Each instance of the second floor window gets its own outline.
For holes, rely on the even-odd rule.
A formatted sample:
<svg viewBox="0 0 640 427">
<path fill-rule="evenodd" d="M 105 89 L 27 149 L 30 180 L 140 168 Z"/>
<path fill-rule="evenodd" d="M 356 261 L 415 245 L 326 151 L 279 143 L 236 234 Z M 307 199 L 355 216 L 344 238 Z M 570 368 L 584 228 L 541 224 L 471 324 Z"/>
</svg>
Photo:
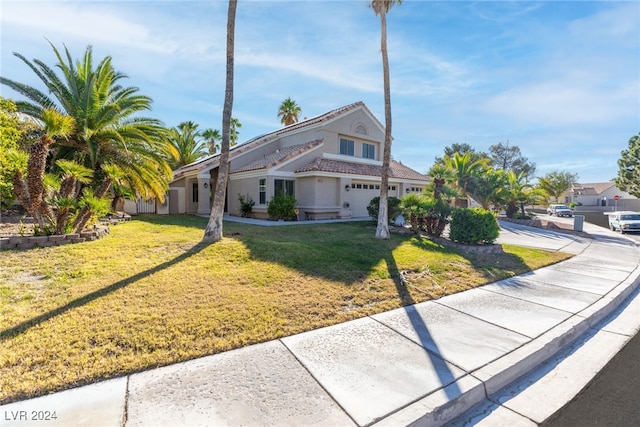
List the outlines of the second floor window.
<svg viewBox="0 0 640 427">
<path fill-rule="evenodd" d="M 372 144 L 363 143 L 362 146 L 362 158 L 371 159 L 375 159 L 375 146 Z"/>
<path fill-rule="evenodd" d="M 355 144 L 353 140 L 350 140 L 342 138 L 340 140 L 340 154 L 343 155 L 354 156 L 355 154 L 354 148 Z"/>
</svg>

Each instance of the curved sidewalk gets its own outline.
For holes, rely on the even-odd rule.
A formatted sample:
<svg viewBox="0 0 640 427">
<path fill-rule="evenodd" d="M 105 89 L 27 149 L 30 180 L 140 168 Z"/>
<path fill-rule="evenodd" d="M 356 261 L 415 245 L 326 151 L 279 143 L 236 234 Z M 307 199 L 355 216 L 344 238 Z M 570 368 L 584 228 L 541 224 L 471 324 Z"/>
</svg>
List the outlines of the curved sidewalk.
<svg viewBox="0 0 640 427">
<path fill-rule="evenodd" d="M 584 224 L 594 240 L 505 223 L 499 241 L 575 253 L 573 259 L 532 272 L 443 298 L 272 341 L 0 407 L 0 426 L 39 425 L 131 426 L 260 425 L 341 425 L 441 425 L 447 423 L 529 372 L 590 330 L 624 301 L 640 284 L 640 249 L 636 243 L 602 228 Z M 56 413 L 56 419 L 48 421 L 30 420 L 47 411 Z"/>
</svg>

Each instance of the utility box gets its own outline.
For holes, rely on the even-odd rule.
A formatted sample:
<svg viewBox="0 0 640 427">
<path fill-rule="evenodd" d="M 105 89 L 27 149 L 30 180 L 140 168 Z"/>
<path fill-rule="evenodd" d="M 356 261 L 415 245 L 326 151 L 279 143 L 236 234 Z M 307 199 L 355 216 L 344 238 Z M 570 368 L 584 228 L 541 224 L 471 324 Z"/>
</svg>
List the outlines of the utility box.
<svg viewBox="0 0 640 427">
<path fill-rule="evenodd" d="M 574 223 L 573 230 L 576 231 L 583 231 L 583 225 L 585 216 L 583 215 L 574 215 Z"/>
</svg>

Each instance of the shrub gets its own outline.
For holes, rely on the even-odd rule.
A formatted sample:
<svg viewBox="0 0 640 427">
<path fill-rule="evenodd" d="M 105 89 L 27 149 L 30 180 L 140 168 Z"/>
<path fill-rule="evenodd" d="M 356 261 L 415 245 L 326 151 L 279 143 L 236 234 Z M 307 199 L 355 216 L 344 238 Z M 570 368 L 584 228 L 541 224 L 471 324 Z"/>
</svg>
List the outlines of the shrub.
<svg viewBox="0 0 640 427">
<path fill-rule="evenodd" d="M 524 214 L 524 216 L 521 212 L 517 211 L 519 212 L 515 212 L 512 217 L 514 219 L 531 219 L 532 217 L 533 216 L 529 213 Z"/>
<path fill-rule="evenodd" d="M 249 216 L 252 212 L 252 208 L 255 204 L 255 202 L 248 194 L 243 196 L 244 195 L 238 194 L 238 199 L 240 203 L 240 211 L 241 217 L 245 217 Z"/>
<path fill-rule="evenodd" d="M 456 242 L 468 244 L 493 243 L 499 234 L 499 226 L 495 215 L 493 212 L 480 208 L 476 208 L 466 209 L 462 208 L 453 210 L 450 226 L 450 239 Z"/>
<path fill-rule="evenodd" d="M 405 218 L 408 219 L 412 230 L 417 233 L 419 226 L 419 222 L 423 217 L 428 208 L 429 200 L 425 199 L 423 196 L 415 194 L 409 194 L 401 199 L 400 209 Z"/>
<path fill-rule="evenodd" d="M 400 206 L 401 200 L 398 198 L 392 196 L 388 198 L 388 216 L 390 222 L 395 218 L 402 213 Z M 379 201 L 380 199 L 378 195 L 372 199 L 367 207 L 368 214 L 374 221 L 378 221 L 379 207 Z"/>
<path fill-rule="evenodd" d="M 269 202 L 267 211 L 270 218 L 275 219 L 292 219 L 296 215 L 295 210 L 295 206 L 297 202 L 293 196 L 289 195 L 278 194 L 272 198 Z"/>
</svg>

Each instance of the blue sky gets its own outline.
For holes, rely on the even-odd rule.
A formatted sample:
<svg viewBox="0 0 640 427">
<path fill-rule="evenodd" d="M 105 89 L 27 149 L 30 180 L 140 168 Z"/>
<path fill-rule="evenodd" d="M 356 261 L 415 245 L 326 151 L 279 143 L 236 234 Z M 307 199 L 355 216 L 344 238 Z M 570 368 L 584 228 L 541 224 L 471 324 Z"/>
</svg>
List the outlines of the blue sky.
<svg viewBox="0 0 640 427">
<path fill-rule="evenodd" d="M 507 1 L 430 1 L 406 0 L 388 15 L 388 47 L 390 60 L 394 142 L 393 157 L 420 172 L 426 172 L 447 145 L 466 142 L 480 151 L 500 142 L 516 145 L 537 167 L 538 177 L 555 170 L 577 173 L 582 183 L 606 181 L 618 175 L 616 162 L 630 137 L 640 132 L 640 1 Z M 95 59 L 111 56 L 116 69 L 130 76 L 126 82 L 154 99 L 152 115 L 171 127 L 190 119 L 204 128 L 220 128 L 224 91 L 227 2 L 223 1 L 60 1 L 0 0 L 1 55 L 0 75 L 42 88 L 34 74 L 12 52 L 53 65 L 56 61 L 47 39 L 61 49 L 64 43 L 76 59 L 92 44 Z M 382 123 L 384 118 L 379 22 L 366 1 L 240 1 L 237 7 L 234 116 L 242 123 L 241 142 L 282 127 L 276 114 L 281 101 L 290 96 L 302 109 L 301 117 L 311 117 L 357 101 L 363 101 Z M 0 97 L 17 98 L 8 88 L 0 85 Z"/>
</svg>

